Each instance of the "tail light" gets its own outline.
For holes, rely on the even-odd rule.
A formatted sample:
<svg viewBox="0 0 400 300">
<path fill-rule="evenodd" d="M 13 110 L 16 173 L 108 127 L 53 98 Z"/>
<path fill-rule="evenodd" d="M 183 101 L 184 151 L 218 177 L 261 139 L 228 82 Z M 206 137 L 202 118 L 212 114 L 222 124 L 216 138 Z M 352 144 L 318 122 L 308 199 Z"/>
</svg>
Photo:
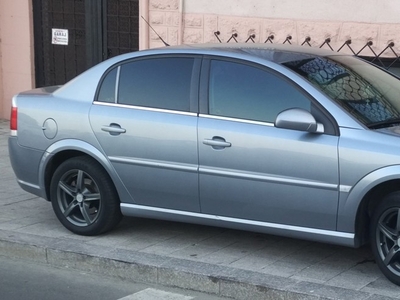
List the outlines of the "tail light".
<svg viewBox="0 0 400 300">
<path fill-rule="evenodd" d="M 13 103 L 11 109 L 10 126 L 11 136 L 17 136 L 17 118 L 18 114 L 17 111 L 17 107 L 13 100 Z"/>
</svg>

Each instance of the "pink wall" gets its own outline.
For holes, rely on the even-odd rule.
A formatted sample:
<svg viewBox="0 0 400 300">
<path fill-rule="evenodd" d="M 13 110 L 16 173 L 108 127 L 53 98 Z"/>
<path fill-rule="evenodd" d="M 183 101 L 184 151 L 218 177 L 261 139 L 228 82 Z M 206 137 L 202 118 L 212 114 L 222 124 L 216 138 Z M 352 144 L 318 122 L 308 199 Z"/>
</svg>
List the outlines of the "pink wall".
<svg viewBox="0 0 400 300">
<path fill-rule="evenodd" d="M 4 99 L 3 92 L 3 85 L 2 64 L 2 55 L 1 38 L 1 21 L 0 24 L 0 119 L 6 117 L 3 117 L 3 110 L 4 112 L 3 103 L 3 97 Z"/>
<path fill-rule="evenodd" d="M 13 95 L 24 90 L 31 89 L 34 85 L 33 45 L 32 10 L 31 1 L 25 0 L 0 0 L 0 86 L 0 118 L 9 119 L 10 113 L 11 100 Z"/>
<path fill-rule="evenodd" d="M 394 50 L 400 54 L 400 22 L 398 18 L 400 7 L 397 0 L 388 0 L 383 3 L 378 0 L 371 0 L 367 2 L 363 0 L 339 0 L 330 2 L 317 0 L 284 0 L 278 1 L 256 0 L 247 1 L 235 0 L 218 1 L 212 0 L 141 0 L 141 3 L 149 1 L 149 18 L 152 25 L 161 36 L 171 45 L 199 43 L 219 42 L 213 33 L 219 30 L 221 42 L 226 42 L 234 32 L 238 34 L 237 40 L 244 43 L 250 35 L 255 34 L 255 42 L 264 42 L 270 35 L 274 35 L 273 43 L 283 43 L 289 34 L 292 38 L 292 44 L 302 44 L 308 36 L 312 46 L 319 47 L 324 43 L 325 39 L 330 38 L 332 47 L 336 50 L 340 48 L 346 40 L 351 39 L 351 47 L 357 52 L 369 41 L 373 42 L 372 49 L 379 54 L 390 42 L 395 42 Z M 158 47 L 163 45 L 155 34 L 150 30 L 149 35 L 149 48 Z M 373 56 L 372 52 L 368 47 L 360 55 Z M 352 53 L 346 46 L 343 52 Z M 388 50 L 387 55 L 394 56 Z"/>
</svg>

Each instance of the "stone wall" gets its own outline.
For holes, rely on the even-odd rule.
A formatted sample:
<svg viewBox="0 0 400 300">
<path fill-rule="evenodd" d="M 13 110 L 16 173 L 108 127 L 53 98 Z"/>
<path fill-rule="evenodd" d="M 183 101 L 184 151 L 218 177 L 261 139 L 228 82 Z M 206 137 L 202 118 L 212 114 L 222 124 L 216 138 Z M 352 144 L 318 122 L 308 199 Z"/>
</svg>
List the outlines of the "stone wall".
<svg viewBox="0 0 400 300">
<path fill-rule="evenodd" d="M 303 44 L 308 37 L 310 45 L 320 47 L 326 39 L 330 38 L 330 46 L 337 51 L 347 40 L 351 40 L 350 47 L 356 52 L 362 49 L 368 42 L 372 40 L 372 50 L 379 54 L 389 43 L 394 42 L 394 50 L 400 54 L 400 20 L 397 15 L 400 11 L 400 6 L 391 0 L 387 1 L 383 4 L 377 0 L 372 0 L 367 3 L 359 0 L 353 0 L 347 8 L 338 6 L 347 2 L 343 0 L 332 1 L 332 3 L 313 0 L 300 1 L 303 3 L 310 2 L 321 4 L 310 7 L 305 5 L 302 12 L 296 5 L 288 12 L 283 8 L 291 3 L 299 3 L 298 0 L 267 1 L 263 0 L 241 1 L 241 8 L 236 0 L 222 1 L 217 2 L 209 0 L 202 1 L 194 0 L 149 0 L 149 13 L 150 23 L 159 34 L 171 45 L 199 43 L 212 43 L 219 42 L 214 32 L 219 32 L 218 38 L 223 42 L 227 42 L 231 38 L 230 42 L 235 42 L 231 34 L 237 34 L 236 41 L 245 42 L 250 36 L 254 35 L 253 41 L 264 43 L 270 36 L 274 36 L 273 43 L 283 43 L 290 35 L 292 44 Z M 162 41 L 150 30 L 149 48 L 163 46 Z M 275 14 L 265 7 L 265 3 L 276 3 Z M 359 55 L 373 56 L 371 49 L 367 46 Z M 262 17 L 262 12 L 255 10 L 257 2 L 263 10 L 264 8 L 266 17 Z M 351 53 L 350 49 L 346 45 L 341 51 Z M 386 55 L 394 55 L 389 50 Z M 231 4 L 224 7 L 222 3 Z M 329 49 L 326 43 L 323 47 Z M 213 10 L 217 13 L 209 13 Z M 353 11 L 358 7 L 358 11 Z"/>
</svg>

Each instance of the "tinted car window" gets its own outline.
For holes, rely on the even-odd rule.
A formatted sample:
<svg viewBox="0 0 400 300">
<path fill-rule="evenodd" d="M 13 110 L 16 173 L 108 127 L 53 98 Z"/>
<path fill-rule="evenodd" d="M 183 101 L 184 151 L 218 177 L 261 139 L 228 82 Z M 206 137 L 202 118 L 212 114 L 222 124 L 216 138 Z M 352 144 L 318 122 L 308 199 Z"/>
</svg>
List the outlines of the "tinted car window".
<svg viewBox="0 0 400 300">
<path fill-rule="evenodd" d="M 115 94 L 116 80 L 117 68 L 115 68 L 109 72 L 104 78 L 100 87 L 97 100 L 103 102 L 107 102 L 114 103 L 115 101 Z"/>
<path fill-rule="evenodd" d="M 317 57 L 282 63 L 296 72 L 315 86 L 344 108 L 352 115 L 360 121 L 371 128 L 377 128 L 384 127 L 391 124 L 398 124 L 400 117 L 400 103 L 399 99 L 400 89 L 398 79 L 394 76 L 360 60 L 347 56 L 334 56 L 330 57 Z"/>
<path fill-rule="evenodd" d="M 121 66 L 118 94 L 118 103 L 132 105 L 149 107 L 185 111 L 189 111 L 190 107 L 190 86 L 194 61 L 194 58 L 158 58 L 141 60 L 128 63 Z"/>
<path fill-rule="evenodd" d="M 310 111 L 311 104 L 309 99 L 287 81 L 271 73 L 256 67 L 234 62 L 212 60 L 211 65 L 209 88 L 209 113 L 213 115 L 238 118 L 259 121 L 274 122 L 277 115 L 284 110 L 296 107 L 305 109 Z"/>
</svg>

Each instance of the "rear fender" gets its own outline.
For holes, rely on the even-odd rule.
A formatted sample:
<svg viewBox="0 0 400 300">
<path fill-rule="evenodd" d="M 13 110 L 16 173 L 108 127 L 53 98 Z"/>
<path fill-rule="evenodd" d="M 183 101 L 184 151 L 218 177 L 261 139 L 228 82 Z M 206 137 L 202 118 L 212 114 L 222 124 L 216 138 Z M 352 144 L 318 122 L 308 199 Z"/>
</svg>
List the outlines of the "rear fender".
<svg viewBox="0 0 400 300">
<path fill-rule="evenodd" d="M 122 182 L 111 163 L 104 154 L 91 144 L 85 142 L 80 140 L 70 139 L 65 139 L 56 142 L 46 149 L 39 166 L 39 185 L 42 191 L 46 191 L 46 185 L 45 180 L 46 172 L 50 165 L 55 155 L 60 153 L 64 151 L 73 151 L 80 152 L 91 157 L 99 163 L 105 170 L 109 175 L 115 186 L 119 195 L 121 202 L 126 202 L 128 198 L 130 202 L 131 196 Z"/>
</svg>

